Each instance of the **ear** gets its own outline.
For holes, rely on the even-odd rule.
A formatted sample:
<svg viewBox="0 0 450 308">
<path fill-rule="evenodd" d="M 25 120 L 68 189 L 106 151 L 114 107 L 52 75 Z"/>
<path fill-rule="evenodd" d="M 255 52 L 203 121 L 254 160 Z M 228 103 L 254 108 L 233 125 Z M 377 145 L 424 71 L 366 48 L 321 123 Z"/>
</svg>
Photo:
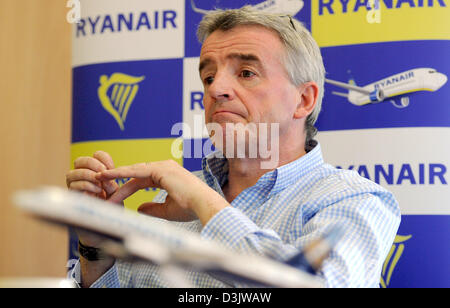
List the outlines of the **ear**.
<svg viewBox="0 0 450 308">
<path fill-rule="evenodd" d="M 295 119 L 305 118 L 312 113 L 316 105 L 319 93 L 319 88 L 315 82 L 309 82 L 302 84 L 298 87 L 299 99 L 294 115 Z"/>
</svg>

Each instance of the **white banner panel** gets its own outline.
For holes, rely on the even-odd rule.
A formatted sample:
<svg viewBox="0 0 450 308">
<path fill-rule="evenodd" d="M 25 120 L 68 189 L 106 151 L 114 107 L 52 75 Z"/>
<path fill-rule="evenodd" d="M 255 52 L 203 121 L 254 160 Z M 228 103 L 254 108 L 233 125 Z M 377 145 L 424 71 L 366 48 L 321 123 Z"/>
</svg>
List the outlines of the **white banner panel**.
<svg viewBox="0 0 450 308">
<path fill-rule="evenodd" d="M 382 129 L 347 130 L 343 131 L 322 132 L 318 134 L 318 139 L 321 143 L 324 154 L 325 161 L 333 165 L 346 169 L 351 169 L 376 182 L 394 193 L 399 202 L 403 215 L 450 215 L 450 190 L 448 186 L 449 178 L 447 167 L 450 163 L 450 128 L 387 128 Z"/>
<path fill-rule="evenodd" d="M 138 60 L 183 58 L 184 50 L 185 1 L 176 0 L 154 1 L 129 0 L 98 0 L 94 1 L 81 1 L 81 21 L 73 27 L 73 67 L 95 63 Z"/>
<path fill-rule="evenodd" d="M 197 139 L 208 138 L 207 132 L 204 126 L 205 121 L 203 99 L 203 87 L 202 82 L 199 76 L 199 57 L 193 58 L 185 58 L 183 66 L 183 121 L 186 125 L 187 130 L 183 130 L 183 138 L 188 139 Z"/>
</svg>

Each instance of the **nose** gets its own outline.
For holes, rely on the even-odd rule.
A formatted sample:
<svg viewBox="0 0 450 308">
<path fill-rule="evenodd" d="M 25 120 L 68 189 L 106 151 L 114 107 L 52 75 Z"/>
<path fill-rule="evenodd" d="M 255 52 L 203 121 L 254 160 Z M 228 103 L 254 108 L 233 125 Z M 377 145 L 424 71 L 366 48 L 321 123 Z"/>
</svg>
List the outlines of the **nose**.
<svg viewBox="0 0 450 308">
<path fill-rule="evenodd" d="M 213 82 L 209 86 L 208 90 L 209 94 L 215 101 L 219 103 L 228 101 L 234 99 L 233 85 L 232 87 L 233 82 L 232 78 L 225 73 L 221 73 L 217 72 L 214 78 Z"/>
<path fill-rule="evenodd" d="M 447 81 L 448 79 L 446 75 L 441 73 L 437 73 L 436 76 L 436 84 L 438 88 L 438 89 L 442 87 Z"/>
</svg>

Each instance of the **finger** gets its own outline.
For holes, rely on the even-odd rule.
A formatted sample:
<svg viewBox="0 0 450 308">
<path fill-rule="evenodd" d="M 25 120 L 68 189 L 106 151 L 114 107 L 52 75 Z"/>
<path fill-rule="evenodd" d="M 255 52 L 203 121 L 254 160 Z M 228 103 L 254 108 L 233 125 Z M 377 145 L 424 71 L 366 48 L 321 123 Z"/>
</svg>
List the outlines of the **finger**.
<svg viewBox="0 0 450 308">
<path fill-rule="evenodd" d="M 99 198 L 105 200 L 106 200 L 105 192 L 103 191 L 99 193 L 95 193 L 91 192 L 83 191 L 83 194 L 87 195 L 91 197 Z"/>
<path fill-rule="evenodd" d="M 102 184 L 103 189 L 105 190 L 108 195 L 111 195 L 115 193 L 119 188 L 119 186 L 115 181 L 111 180 L 112 181 L 105 181 L 101 182 Z"/>
<path fill-rule="evenodd" d="M 102 192 L 102 188 L 88 181 L 77 181 L 70 183 L 69 189 L 78 191 L 94 193 L 94 194 L 98 194 Z"/>
<path fill-rule="evenodd" d="M 109 170 L 104 170 L 96 176 L 97 179 L 102 181 L 120 178 L 145 178 L 150 176 L 151 172 L 150 163 L 141 163 L 135 165 L 120 167 L 115 169 Z"/>
<path fill-rule="evenodd" d="M 96 172 L 89 169 L 76 169 L 69 171 L 66 176 L 66 182 L 69 187 L 70 183 L 76 181 L 88 181 L 93 183 L 97 185 L 100 185 L 100 183 L 95 177 L 97 173 Z"/>
<path fill-rule="evenodd" d="M 100 172 L 107 169 L 105 165 L 98 160 L 92 157 L 78 157 L 74 162 L 74 168 L 77 169 L 89 169 L 98 172 Z"/>
<path fill-rule="evenodd" d="M 112 158 L 107 152 L 101 151 L 96 151 L 93 156 L 95 158 L 105 165 L 106 169 L 113 169 L 115 168 L 113 159 Z M 119 187 L 119 186 L 116 182 L 111 180 L 112 181 L 106 181 L 102 182 L 103 187 L 107 193 L 108 195 L 112 195 Z"/>
<path fill-rule="evenodd" d="M 89 192 L 85 191 L 87 192 L 83 192 L 83 194 L 87 195 L 93 197 L 91 196 L 96 196 L 96 194 L 95 193 Z"/>
<path fill-rule="evenodd" d="M 169 201 L 164 202 L 166 203 L 158 203 L 150 202 L 141 204 L 138 209 L 138 212 L 142 214 L 151 216 L 167 220 L 174 221 L 181 221 L 185 222 L 194 220 L 196 217 L 191 211 L 181 208 Z"/>
<path fill-rule="evenodd" d="M 119 188 L 109 199 L 109 201 L 116 203 L 120 203 L 133 194 L 141 189 L 146 188 L 145 184 L 141 182 L 143 182 L 143 180 L 139 179 L 132 179 L 126 183 Z"/>
<path fill-rule="evenodd" d="M 145 203 L 141 204 L 138 208 L 139 213 L 151 216 L 168 220 L 167 209 L 167 205 L 164 203 L 160 203 L 148 202 L 150 203 Z"/>
<path fill-rule="evenodd" d="M 106 168 L 109 169 L 113 169 L 115 168 L 113 159 L 112 158 L 107 152 L 101 151 L 96 151 L 93 156 L 95 158 L 105 165 Z"/>
</svg>

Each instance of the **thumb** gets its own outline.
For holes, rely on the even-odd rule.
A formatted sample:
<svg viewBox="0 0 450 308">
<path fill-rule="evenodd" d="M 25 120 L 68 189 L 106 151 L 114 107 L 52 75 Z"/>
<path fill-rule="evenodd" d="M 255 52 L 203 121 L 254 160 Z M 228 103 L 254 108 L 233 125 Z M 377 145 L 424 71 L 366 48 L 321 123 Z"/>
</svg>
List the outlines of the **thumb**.
<svg viewBox="0 0 450 308">
<path fill-rule="evenodd" d="M 167 207 L 168 206 L 164 203 L 147 202 L 142 204 L 138 207 L 138 212 L 142 214 L 151 216 L 159 218 L 170 220 L 171 219 L 168 219 Z"/>
<path fill-rule="evenodd" d="M 108 200 L 111 202 L 116 203 L 121 203 L 127 198 L 142 188 L 143 188 L 141 184 L 141 179 L 132 179 L 126 183 L 116 190 Z"/>
<path fill-rule="evenodd" d="M 138 209 L 139 213 L 159 218 L 171 221 L 187 222 L 196 219 L 195 214 L 189 210 L 180 207 L 169 201 L 164 203 L 160 203 L 150 202 L 141 204 Z"/>
</svg>

